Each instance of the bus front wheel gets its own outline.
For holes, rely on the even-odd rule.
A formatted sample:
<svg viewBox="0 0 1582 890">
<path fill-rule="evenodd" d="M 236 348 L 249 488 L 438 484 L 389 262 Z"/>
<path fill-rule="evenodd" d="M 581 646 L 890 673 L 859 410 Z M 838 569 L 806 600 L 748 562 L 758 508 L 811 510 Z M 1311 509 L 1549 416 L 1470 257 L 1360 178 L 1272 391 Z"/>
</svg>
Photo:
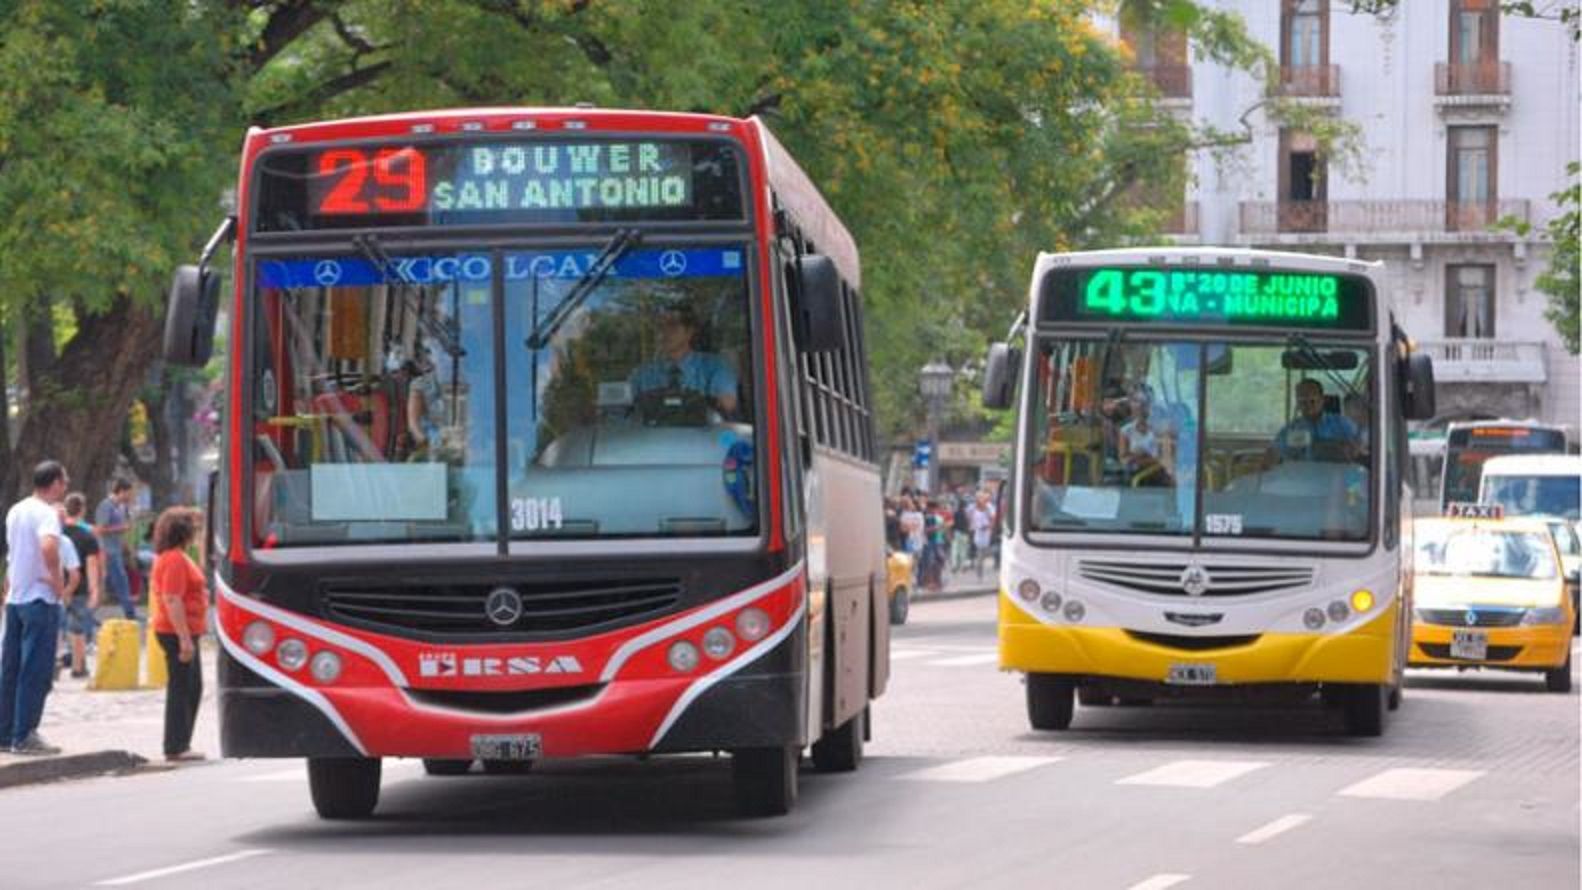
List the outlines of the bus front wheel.
<svg viewBox="0 0 1582 890">
<path fill-rule="evenodd" d="M 732 774 L 737 807 L 742 815 L 750 817 L 782 816 L 790 811 L 797 797 L 799 749 L 795 746 L 774 747 L 738 749 L 732 752 Z"/>
<path fill-rule="evenodd" d="M 1346 687 L 1343 698 L 1343 704 L 1346 730 L 1349 735 L 1361 737 L 1378 737 L 1382 734 L 1388 695 L 1386 686 L 1374 684 L 1358 684 Z"/>
<path fill-rule="evenodd" d="M 1073 715 L 1075 686 L 1074 680 L 1068 676 L 1050 674 L 1028 673 L 1026 680 L 1027 710 L 1031 727 L 1040 730 L 1066 730 L 1069 726 Z"/>
<path fill-rule="evenodd" d="M 325 819 L 358 819 L 368 817 L 376 807 L 380 791 L 381 761 L 377 758 L 309 758 L 307 764 L 311 799 L 318 814 Z"/>
</svg>

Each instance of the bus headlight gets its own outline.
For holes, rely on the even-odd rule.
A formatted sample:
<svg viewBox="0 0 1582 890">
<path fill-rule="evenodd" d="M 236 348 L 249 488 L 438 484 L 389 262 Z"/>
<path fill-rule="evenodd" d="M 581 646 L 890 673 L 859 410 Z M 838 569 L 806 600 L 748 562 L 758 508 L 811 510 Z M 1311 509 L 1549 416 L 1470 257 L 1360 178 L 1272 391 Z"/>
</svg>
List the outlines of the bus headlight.
<svg viewBox="0 0 1582 890">
<path fill-rule="evenodd" d="M 1373 594 L 1368 589 L 1360 589 L 1353 592 L 1350 598 L 1350 603 L 1352 610 L 1358 613 L 1364 613 L 1370 610 L 1374 606 L 1375 602 Z"/>
<path fill-rule="evenodd" d="M 1067 620 L 1074 623 L 1082 621 L 1085 616 L 1085 607 L 1080 601 L 1068 601 L 1064 606 L 1062 613 Z"/>
<path fill-rule="evenodd" d="M 681 640 L 672 644 L 667 653 L 667 660 L 671 668 L 681 673 L 688 673 L 696 669 L 700 660 L 700 653 L 696 646 L 685 640 Z"/>
<path fill-rule="evenodd" d="M 756 641 L 764 637 L 768 632 L 771 624 L 769 616 L 763 610 L 756 608 L 748 608 L 739 614 L 736 621 L 737 632 L 746 640 L 750 642 Z"/>
<path fill-rule="evenodd" d="M 1311 630 L 1319 630 L 1325 623 L 1326 619 L 1324 611 L 1315 607 L 1306 610 L 1303 614 L 1303 622 L 1305 627 Z"/>
<path fill-rule="evenodd" d="M 1520 623 L 1524 625 L 1551 625 L 1562 624 L 1566 622 L 1565 610 L 1560 607 L 1540 607 L 1536 608 L 1530 608 L 1525 611 Z"/>
<path fill-rule="evenodd" d="M 1327 611 L 1328 618 L 1334 622 L 1341 622 L 1347 619 L 1350 614 L 1350 610 L 1346 603 L 1340 600 L 1336 600 L 1331 602 L 1328 606 Z"/>
<path fill-rule="evenodd" d="M 342 671 L 342 660 L 337 654 L 331 651 L 320 651 L 312 657 L 309 667 L 311 675 L 319 682 L 325 684 L 333 683 L 340 675 Z"/>
<path fill-rule="evenodd" d="M 1031 603 L 1039 599 L 1041 588 L 1036 580 L 1029 578 L 1023 580 L 1018 584 L 1017 591 L 1019 597 L 1025 602 Z"/>
<path fill-rule="evenodd" d="M 289 638 L 280 643 L 276 651 L 276 658 L 279 664 L 288 671 L 296 671 L 302 668 L 308 660 L 308 647 L 301 639 Z"/>
<path fill-rule="evenodd" d="M 715 627 L 705 633 L 703 639 L 703 651 L 711 658 L 718 660 L 728 656 L 734 648 L 735 642 L 733 635 L 725 627 Z"/>
<path fill-rule="evenodd" d="M 244 647 L 254 655 L 261 656 L 267 654 L 275 645 L 275 634 L 272 626 L 263 621 L 254 621 L 244 628 L 242 640 Z"/>
<path fill-rule="evenodd" d="M 1040 600 L 1040 605 L 1043 610 L 1053 615 L 1059 613 L 1062 603 L 1062 598 L 1058 592 L 1050 591 L 1043 594 Z"/>
</svg>

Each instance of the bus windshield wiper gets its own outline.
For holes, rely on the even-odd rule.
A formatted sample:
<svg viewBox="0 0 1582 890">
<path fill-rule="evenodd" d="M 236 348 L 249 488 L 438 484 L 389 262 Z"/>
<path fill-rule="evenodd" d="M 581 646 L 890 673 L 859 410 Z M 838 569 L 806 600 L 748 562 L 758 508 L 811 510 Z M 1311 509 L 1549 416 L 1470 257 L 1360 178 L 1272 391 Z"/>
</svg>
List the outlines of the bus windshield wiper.
<svg viewBox="0 0 1582 890">
<path fill-rule="evenodd" d="M 605 244 L 588 268 L 567 293 L 564 298 L 541 323 L 537 324 L 526 341 L 526 346 L 535 351 L 544 348 L 574 312 L 598 286 L 613 268 L 620 258 L 641 240 L 641 233 L 637 229 L 626 228 L 617 230 Z"/>
<path fill-rule="evenodd" d="M 353 236 L 352 242 L 386 282 L 395 282 L 407 309 L 413 313 L 424 333 L 453 359 L 465 354 L 455 322 L 451 319 L 436 317 L 431 313 L 424 312 L 420 301 L 415 303 L 410 289 L 399 286 L 408 283 L 396 262 L 373 233 Z"/>
<path fill-rule="evenodd" d="M 1314 363 L 1315 368 L 1323 371 L 1335 385 L 1341 388 L 1346 395 L 1359 395 L 1364 399 L 1364 403 L 1371 407 L 1371 399 L 1367 393 L 1360 391 L 1332 368 L 1327 358 L 1313 346 L 1305 336 L 1299 333 L 1290 333 L 1288 337 L 1288 344 L 1295 346 L 1305 358 Z"/>
</svg>

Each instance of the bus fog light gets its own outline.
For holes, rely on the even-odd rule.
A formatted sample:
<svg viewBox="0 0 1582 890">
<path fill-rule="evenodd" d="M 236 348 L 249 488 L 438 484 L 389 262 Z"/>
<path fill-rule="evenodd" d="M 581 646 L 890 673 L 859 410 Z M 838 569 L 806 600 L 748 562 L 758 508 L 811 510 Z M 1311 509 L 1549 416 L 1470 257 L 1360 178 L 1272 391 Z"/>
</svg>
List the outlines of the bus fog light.
<svg viewBox="0 0 1582 890">
<path fill-rule="evenodd" d="M 717 660 L 722 659 L 729 655 L 735 646 L 735 640 L 730 631 L 722 627 L 715 627 L 705 633 L 703 639 L 703 651 L 711 658 Z"/>
<path fill-rule="evenodd" d="M 763 610 L 756 608 L 748 608 L 739 614 L 736 620 L 736 626 L 738 634 L 749 642 L 756 641 L 762 638 L 768 633 L 771 623 L 769 616 Z"/>
<path fill-rule="evenodd" d="M 1041 588 L 1036 580 L 1029 578 L 1023 580 L 1018 584 L 1017 591 L 1019 597 L 1024 601 L 1030 603 L 1039 599 Z"/>
<path fill-rule="evenodd" d="M 1062 599 L 1059 593 L 1051 591 L 1044 594 L 1040 600 L 1040 605 L 1043 610 L 1051 614 L 1058 614 L 1062 604 Z"/>
<path fill-rule="evenodd" d="M 309 668 L 312 675 L 318 682 L 326 684 L 333 683 L 340 675 L 342 671 L 342 660 L 336 653 L 329 651 L 320 651 L 313 656 L 310 662 Z"/>
<path fill-rule="evenodd" d="M 1350 598 L 1350 603 L 1352 610 L 1358 613 L 1364 613 L 1368 611 L 1373 607 L 1375 602 L 1374 595 L 1368 589 L 1360 589 L 1353 592 Z"/>
<path fill-rule="evenodd" d="M 687 641 L 683 640 L 672 644 L 667 653 L 667 660 L 671 668 L 678 672 L 688 673 L 696 669 L 700 660 L 700 653 L 696 646 Z"/>
<path fill-rule="evenodd" d="M 280 666 L 290 671 L 300 670 L 308 660 L 308 647 L 303 641 L 293 638 L 282 641 L 276 650 L 276 658 Z"/>
<path fill-rule="evenodd" d="M 1305 627 L 1311 630 L 1316 630 L 1320 628 L 1324 625 L 1326 620 L 1324 611 L 1315 607 L 1306 610 L 1303 615 L 1303 622 Z"/>
<path fill-rule="evenodd" d="M 1350 610 L 1346 603 L 1339 600 L 1330 602 L 1327 609 L 1327 614 L 1330 620 L 1336 622 L 1344 621 L 1350 614 Z"/>
<path fill-rule="evenodd" d="M 275 645 L 275 634 L 272 626 L 263 621 L 254 621 L 244 628 L 242 640 L 245 648 L 254 655 L 261 656 L 266 655 Z"/>
<path fill-rule="evenodd" d="M 1062 613 L 1067 620 L 1073 622 L 1081 622 L 1085 616 L 1085 607 L 1080 601 L 1068 601 L 1064 606 Z"/>
</svg>

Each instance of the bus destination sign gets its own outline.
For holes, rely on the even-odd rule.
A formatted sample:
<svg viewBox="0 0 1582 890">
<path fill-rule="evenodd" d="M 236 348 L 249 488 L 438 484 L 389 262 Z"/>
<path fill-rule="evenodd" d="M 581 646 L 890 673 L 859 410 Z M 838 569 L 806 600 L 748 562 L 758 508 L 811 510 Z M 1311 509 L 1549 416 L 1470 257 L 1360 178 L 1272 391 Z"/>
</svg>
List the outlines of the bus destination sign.
<svg viewBox="0 0 1582 890">
<path fill-rule="evenodd" d="M 1365 277 L 1289 271 L 1132 267 L 1051 270 L 1043 282 L 1041 320 L 1069 321 L 1351 329 L 1364 330 L 1371 328 L 1371 290 Z"/>
</svg>

